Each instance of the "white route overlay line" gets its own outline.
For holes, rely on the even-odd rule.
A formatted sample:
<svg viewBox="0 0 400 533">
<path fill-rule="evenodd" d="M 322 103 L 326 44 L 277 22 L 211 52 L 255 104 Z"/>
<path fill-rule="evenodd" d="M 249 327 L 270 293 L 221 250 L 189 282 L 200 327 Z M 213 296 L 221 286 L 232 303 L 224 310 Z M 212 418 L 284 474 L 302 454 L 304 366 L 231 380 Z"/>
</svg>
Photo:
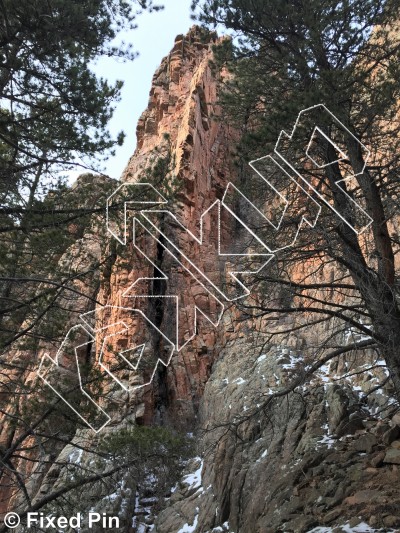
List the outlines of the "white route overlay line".
<svg viewBox="0 0 400 533">
<path fill-rule="evenodd" d="M 274 255 L 275 253 L 290 247 L 294 245 L 297 240 L 298 235 L 302 228 L 302 223 L 303 221 L 309 226 L 313 228 L 315 227 L 322 209 L 300 184 L 296 182 L 288 172 L 271 156 L 268 155 L 249 162 L 249 166 L 272 188 L 286 204 L 283 212 L 277 225 L 276 225 L 270 220 L 233 184 L 229 183 L 224 193 L 223 200 L 224 201 L 230 186 L 247 201 L 261 216 L 266 219 L 276 231 L 280 230 L 283 221 L 288 209 L 289 202 L 255 166 L 256 162 L 268 159 L 290 178 L 292 182 L 303 191 L 306 196 L 317 206 L 318 213 L 313 222 L 303 215 L 294 238 L 293 241 L 285 246 L 273 249 L 268 247 L 268 245 L 256 237 L 265 247 L 269 249 L 272 254 L 270 260 Z M 235 218 L 238 218 L 230 208 L 226 206 Z M 249 229 L 247 228 L 249 232 L 254 233 Z"/>
<path fill-rule="evenodd" d="M 148 319 L 142 311 L 134 308 L 115 306 L 104 306 L 101 310 L 103 311 L 108 308 L 115 308 L 126 311 L 133 311 L 141 315 L 143 319 L 156 329 L 170 347 L 170 351 L 166 363 L 158 357 L 150 378 L 147 382 L 130 387 L 126 387 L 109 369 L 103 362 L 102 358 L 104 351 L 104 345 L 108 338 L 114 335 L 118 335 L 122 332 L 130 331 L 128 327 L 123 321 L 118 321 L 99 328 L 93 329 L 86 317 L 95 313 L 95 311 L 90 311 L 79 316 L 84 325 L 80 324 L 74 326 L 69 330 L 56 355 L 55 359 L 51 358 L 49 354 L 45 353 L 42 358 L 37 371 L 37 374 L 68 406 L 73 411 L 96 433 L 100 431 L 111 421 L 111 417 L 92 398 L 84 389 L 81 375 L 77 350 L 95 340 L 94 334 L 118 326 L 123 328 L 104 338 L 97 362 L 102 369 L 127 392 L 132 392 L 151 384 L 159 364 L 163 364 L 165 367 L 169 365 L 175 349 L 175 345 Z M 87 342 L 77 344 L 74 348 L 76 367 L 81 393 L 91 402 L 99 414 L 103 415 L 105 421 L 98 427 L 94 426 L 92 422 L 74 407 L 68 399 L 58 390 L 57 390 L 46 377 L 46 371 L 44 368 L 46 362 L 51 364 L 53 370 L 60 367 L 60 355 L 63 351 L 64 345 L 70 340 L 69 337 L 72 332 L 79 329 L 84 332 L 89 338 Z M 133 349 L 131 348 L 118 353 L 131 368 L 132 364 L 127 360 L 123 354 Z M 138 366 L 144 351 L 145 345 L 144 343 L 133 348 L 134 349 L 142 347 L 142 351 L 136 366 Z"/>
<path fill-rule="evenodd" d="M 111 418 L 91 397 L 83 388 L 78 359 L 77 349 L 86 345 L 94 340 L 94 336 L 85 328 L 81 325 L 75 325 L 68 332 L 56 355 L 55 359 L 51 358 L 48 352 L 44 354 L 40 362 L 37 374 L 76 414 L 96 433 L 100 432 L 111 420 Z M 79 328 L 83 329 L 91 340 L 74 347 L 76 364 L 81 393 L 82 392 L 94 406 L 106 419 L 100 427 L 93 426 L 91 421 L 86 418 L 62 395 L 60 391 L 55 388 L 48 380 L 46 377 L 46 373 L 43 369 L 45 362 L 50 362 L 54 369 L 54 366 L 59 367 L 59 357 L 65 344 L 68 342 L 70 333 Z"/>
<path fill-rule="evenodd" d="M 366 151 L 366 155 L 362 169 L 358 172 L 336 182 L 335 184 L 339 187 L 339 183 L 344 182 L 353 177 L 363 173 L 371 153 L 369 149 L 354 136 L 346 126 L 323 104 L 318 104 L 303 110 L 299 113 L 293 128 L 291 134 L 286 133 L 283 129 L 280 133 L 274 148 L 274 153 L 280 157 L 290 168 L 307 186 L 311 188 L 321 201 L 328 207 L 351 229 L 359 235 L 364 232 L 371 224 L 373 220 L 363 208 L 348 194 L 342 189 L 343 193 L 348 199 L 369 221 L 365 226 L 358 230 L 348 222 L 346 218 L 339 213 L 324 197 L 321 193 L 317 190 L 300 174 L 296 170 L 290 162 L 286 160 L 284 156 L 280 153 L 278 147 L 284 136 L 291 141 L 295 134 L 297 128 L 303 115 L 308 112 L 315 109 L 321 108 L 332 117 L 335 122 L 353 139 Z M 310 160 L 319 168 L 324 168 L 327 166 L 348 158 L 336 144 L 324 134 L 318 126 L 315 126 L 314 130 L 309 142 L 305 153 Z M 313 158 L 309 156 L 309 151 L 316 131 L 318 131 L 326 140 L 332 144 L 343 157 L 324 165 L 319 165 Z"/>
<path fill-rule="evenodd" d="M 104 306 L 104 309 L 111 308 L 127 311 L 134 311 L 142 316 L 142 318 L 152 326 L 163 338 L 170 347 L 170 352 L 166 363 L 158 357 L 150 378 L 146 383 L 135 385 L 132 387 L 126 387 L 106 365 L 103 361 L 104 347 L 107 340 L 111 337 L 119 335 L 121 331 L 114 332 L 110 335 L 105 336 L 102 345 L 98 359 L 99 364 L 122 388 L 128 392 L 132 392 L 151 384 L 159 364 L 163 364 L 165 367 L 169 365 L 174 352 L 176 348 L 175 346 L 161 330 L 155 326 L 141 310 L 135 308 L 116 306 Z M 144 343 L 137 346 L 118 352 L 118 355 L 122 357 L 132 369 L 133 365 L 122 354 L 141 347 L 141 353 L 137 362 L 135 370 L 136 370 L 142 358 L 146 343 Z M 120 321 L 116 323 L 107 325 L 99 330 L 105 330 L 121 323 Z M 127 332 L 130 329 L 126 326 Z"/>
<path fill-rule="evenodd" d="M 140 213 L 155 231 L 161 234 L 166 241 L 184 258 L 197 273 L 200 277 L 205 279 L 220 295 L 230 302 L 240 299 L 249 295 L 250 291 L 236 276 L 240 274 L 257 274 L 266 266 L 273 257 L 266 245 L 259 238 L 231 209 L 217 199 L 200 217 L 200 225 L 199 238 L 188 229 L 184 227 L 174 214 L 167 211 L 154 210 L 150 211 L 145 210 Z M 203 219 L 207 214 L 216 204 L 218 207 L 218 255 L 222 257 L 265 257 L 269 259 L 256 270 L 252 271 L 247 270 L 241 271 L 232 271 L 228 274 L 244 289 L 244 294 L 234 298 L 229 298 L 223 290 L 210 280 L 208 276 L 179 248 L 156 226 L 148 216 L 148 213 L 166 213 L 173 218 L 175 223 L 188 233 L 190 237 L 200 245 L 204 245 L 203 234 Z M 258 253 L 230 254 L 221 252 L 221 205 L 231 213 L 256 240 L 268 250 L 268 253 Z M 174 259 L 194 277 L 195 277 L 182 263 L 175 255 Z M 195 279 L 205 288 L 202 282 L 197 278 Z M 163 246 L 159 240 L 157 241 Z"/>
<path fill-rule="evenodd" d="M 180 295 L 159 295 L 137 294 L 129 295 L 128 293 L 141 281 L 163 280 L 167 281 L 168 277 L 146 254 L 136 243 L 136 222 L 159 244 L 163 247 L 166 252 L 184 269 L 186 273 L 194 279 L 203 287 L 209 297 L 216 301 L 219 305 L 221 310 L 216 321 L 214 321 L 198 307 L 194 305 L 194 316 L 193 321 L 195 325 L 197 321 L 197 312 L 201 313 L 214 327 L 218 326 L 222 318 L 224 310 L 224 304 L 209 291 L 202 282 L 195 277 L 192 272 L 185 267 L 163 244 L 136 218 L 133 219 L 133 243 L 134 247 L 141 255 L 145 257 L 148 262 L 162 274 L 160 277 L 140 277 L 123 292 L 122 296 L 130 298 L 168 298 L 175 299 L 176 313 L 176 338 L 175 342 L 169 339 L 175 346 L 176 351 L 180 351 L 185 346 L 195 337 L 196 333 L 189 337 L 184 344 L 180 345 L 179 340 L 180 336 L 179 323 L 179 303 Z M 153 327 L 157 328 L 153 323 Z"/>
<path fill-rule="evenodd" d="M 257 208 L 232 182 L 228 182 L 222 200 L 217 200 L 201 214 L 199 238 L 182 225 L 174 214 L 167 210 L 150 210 L 148 206 L 168 203 L 165 197 L 150 183 L 123 183 L 107 198 L 106 215 L 107 231 L 122 245 L 127 245 L 128 217 L 129 206 L 137 208 L 138 215 L 133 218 L 133 246 L 161 275 L 156 277 L 140 277 L 123 292 L 122 296 L 126 298 L 166 298 L 175 299 L 176 318 L 175 339 L 171 340 L 150 320 L 142 310 L 136 308 L 116 306 L 105 306 L 99 310 L 113 308 L 138 313 L 147 323 L 159 333 L 171 349 L 166 362 L 158 357 L 149 381 L 143 384 L 127 387 L 107 366 L 103 361 L 104 348 L 108 338 L 121 334 L 121 329 L 104 338 L 98 359 L 99 366 L 122 388 L 127 391 L 135 390 L 150 384 L 160 363 L 168 367 L 174 352 L 182 350 L 196 335 L 197 312 L 201 313 L 216 328 L 222 319 L 225 306 L 204 284 L 206 282 L 227 301 L 232 302 L 249 295 L 250 291 L 238 278 L 238 274 L 257 274 L 269 263 L 277 251 L 293 246 L 304 223 L 314 228 L 321 212 L 321 207 L 304 188 L 307 187 L 345 223 L 359 235 L 372 223 L 371 217 L 342 189 L 344 194 L 369 221 L 359 232 L 307 181 L 279 151 L 279 146 L 283 139 L 292 140 L 304 114 L 313 110 L 321 109 L 330 115 L 334 122 L 358 143 L 367 154 L 362 170 L 356 174 L 337 181 L 336 185 L 362 173 L 365 169 L 370 152 L 322 103 L 303 110 L 299 113 L 290 136 L 282 129 L 273 151 L 303 183 L 304 187 L 295 179 L 270 155 L 252 161 L 248 164 L 270 187 L 285 205 L 277 225 Z M 105 427 L 111 420 L 109 416 L 89 395 L 83 388 L 79 365 L 77 350 L 95 340 L 95 334 L 115 326 L 121 326 L 125 332 L 130 330 L 122 320 L 99 328 L 94 327 L 88 319 L 89 314 L 96 319 L 96 310 L 79 315 L 84 325 L 76 325 L 70 329 L 54 359 L 46 353 L 43 357 L 37 372 L 39 377 L 96 433 Z M 268 259 L 256 270 L 232 271 L 228 273 L 244 291 L 244 294 L 230 299 L 223 290 L 219 287 L 156 226 L 150 218 L 150 213 L 165 213 L 201 247 L 204 243 L 204 218 L 217 204 L 218 210 L 218 257 L 264 257 Z M 180 295 L 165 295 L 129 294 L 140 281 L 168 280 L 168 276 L 149 258 L 136 242 L 136 224 L 140 225 L 192 278 L 203 287 L 208 297 L 214 299 L 220 307 L 220 312 L 214 320 L 195 304 L 194 307 L 194 333 L 180 345 L 179 312 Z M 317 213 L 312 222 L 303 215 L 292 243 L 274 250 L 255 234 L 234 211 L 224 202 L 231 187 L 258 212 L 275 230 L 279 231 L 290 203 L 255 166 L 257 162 L 268 158 L 286 174 L 295 185 L 301 189 L 317 207 Z M 105 419 L 104 423 L 98 428 L 77 411 L 46 378 L 43 369 L 44 361 L 51 361 L 53 368 L 59 366 L 59 356 L 68 340 L 71 332 L 80 327 L 88 336 L 89 340 L 85 343 L 74 346 L 77 371 L 81 391 Z M 259 244 L 265 247 L 266 253 L 221 253 L 221 206 L 229 212 Z M 123 237 L 114 231 L 110 214 L 110 207 L 122 192 L 129 188 L 142 192 L 144 198 L 123 199 Z M 321 165 L 310 155 L 310 148 L 317 133 L 330 142 L 339 155 L 336 163 L 348 159 L 345 153 L 316 125 L 304 153 L 317 168 L 323 168 L 332 163 Z M 144 356 L 145 343 L 117 353 L 135 372 Z M 169 244 L 190 266 L 194 272 L 184 265 L 150 229 L 161 235 Z M 123 354 L 141 349 L 134 366 Z M 149 192 L 153 199 L 146 197 Z M 140 219 L 146 221 L 145 226 Z"/>
<path fill-rule="evenodd" d="M 127 243 L 127 217 L 128 205 L 165 204 L 169 203 L 164 197 L 152 184 L 145 182 L 140 183 L 123 183 L 107 198 L 106 209 L 106 224 L 108 232 L 119 242 L 125 246 Z M 109 211 L 110 207 L 110 203 L 115 196 L 125 188 L 129 188 L 133 186 L 136 187 L 149 188 L 160 198 L 157 200 L 132 200 L 124 201 L 123 207 L 124 211 L 124 231 L 122 239 L 112 230 L 110 222 L 110 215 Z"/>
</svg>

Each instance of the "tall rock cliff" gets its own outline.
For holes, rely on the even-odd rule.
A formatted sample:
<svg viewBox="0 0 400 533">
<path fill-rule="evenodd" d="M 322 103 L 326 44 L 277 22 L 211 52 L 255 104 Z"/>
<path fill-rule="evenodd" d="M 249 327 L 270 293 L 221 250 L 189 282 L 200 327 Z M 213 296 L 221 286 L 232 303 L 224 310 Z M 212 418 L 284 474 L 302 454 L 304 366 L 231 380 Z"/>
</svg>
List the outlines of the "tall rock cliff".
<svg viewBox="0 0 400 533">
<path fill-rule="evenodd" d="M 352 350 L 338 361 L 322 366 L 310 382 L 295 392 L 277 398 L 266 408 L 261 408 L 269 394 L 282 390 L 317 355 L 331 333 L 316 325 L 296 334 L 296 320 L 290 316 L 282 316 L 276 324 L 273 340 L 269 335 L 269 324 L 261 319 L 251 319 L 234 306 L 228 306 L 218 327 L 212 327 L 204 320 L 199 324 L 196 337 L 173 357 L 168 369 L 157 374 L 151 387 L 141 396 L 145 423 L 181 424 L 183 428 L 195 430 L 199 457 L 188 465 L 188 472 L 166 503 L 166 509 L 154 517 L 158 533 L 229 531 L 248 533 L 324 531 L 336 527 L 335 531 L 389 530 L 400 525 L 395 509 L 399 498 L 392 485 L 398 478 L 397 456 L 398 421 L 391 406 L 390 387 L 376 387 L 386 379 L 385 366 L 374 351 L 360 354 Z M 200 217 L 217 199 L 221 199 L 228 182 L 243 184 L 243 176 L 235 165 L 234 148 L 239 134 L 219 119 L 218 91 L 228 73 L 211 69 L 213 35 L 204 36 L 196 27 L 185 37 L 179 36 L 171 53 L 162 63 L 154 77 L 149 104 L 138 124 L 138 147 L 122 178 L 128 181 L 140 180 L 144 169 L 151 167 L 155 148 L 160 152 L 172 149 L 173 172 L 179 184 L 172 207 L 180 223 L 198 236 Z M 209 261 L 215 257 L 215 228 L 209 228 L 205 238 L 211 247 L 202 248 L 174 225 L 169 231 L 177 237 L 184 254 L 193 246 L 196 264 L 212 279 L 216 269 Z M 198 289 L 172 269 L 166 291 L 177 286 L 183 297 L 183 306 L 191 317 Z M 120 268 L 117 258 L 106 303 L 118 301 L 115 293 L 128 285 L 131 273 Z M 226 242 L 246 245 L 240 225 L 226 221 L 224 237 Z M 315 275 L 315 264 L 305 264 L 299 278 L 305 274 L 328 279 L 336 274 L 331 266 Z M 349 331 L 343 334 L 342 343 L 351 346 L 355 336 Z M 164 319 L 171 320 L 170 308 L 163 307 Z M 171 267 L 164 258 L 158 266 Z"/>
<path fill-rule="evenodd" d="M 213 72 L 210 62 L 217 37 L 194 26 L 187 35 L 178 36 L 169 55 L 164 58 L 153 79 L 148 106 L 140 118 L 137 128 L 137 147 L 122 177 L 122 183 L 150 182 L 169 199 L 168 204 L 161 206 L 175 216 L 158 222 L 164 225 L 170 239 L 177 242 L 181 251 L 195 258 L 198 269 L 219 280 L 225 275 L 213 261 L 217 239 L 217 226 L 213 227 L 205 220 L 202 245 L 189 232 L 200 237 L 200 216 L 222 195 L 228 181 L 235 180 L 236 171 L 233 155 L 236 133 L 219 119 L 218 92 L 226 72 Z M 220 305 L 203 284 L 198 282 L 185 271 L 185 265 L 174 262 L 167 249 L 160 249 L 151 238 L 142 242 L 141 249 L 149 257 L 150 262 L 132 246 L 129 222 L 127 246 L 119 246 L 108 278 L 103 279 L 99 298 L 103 305 L 115 307 L 109 320 L 111 324 L 130 319 L 122 307 L 142 306 L 144 312 L 164 333 L 172 335 L 175 328 L 180 327 L 178 343 L 182 346 L 197 330 L 198 334 L 179 352 L 175 352 L 167 368 L 160 364 L 151 385 L 138 393 L 136 417 L 146 423 L 172 423 L 187 429 L 196 422 L 199 402 L 224 337 L 207 319 L 214 320 Z M 168 276 L 164 286 L 156 287 L 156 281 L 141 280 L 141 285 L 130 288 L 136 280 L 154 275 L 153 259 L 157 268 Z M 132 338 L 129 332 L 126 337 L 119 335 L 114 338 L 117 348 L 132 346 Z M 179 296 L 177 316 L 174 302 L 170 297 Z M 195 314 L 196 306 L 207 318 Z M 139 295 L 159 297 L 140 300 Z M 232 239 L 227 230 L 226 237 Z"/>
<path fill-rule="evenodd" d="M 385 365 L 373 351 L 361 354 L 351 349 L 353 331 L 344 332 L 342 341 L 350 350 L 338 360 L 321 366 L 311 379 L 293 392 L 285 392 L 285 387 L 323 352 L 318 347 L 328 343 L 330 333 L 317 324 L 298 333 L 295 318 L 284 314 L 274 324 L 274 337 L 270 336 L 270 323 L 262 317 L 249 317 L 242 308 L 231 303 L 222 307 L 220 294 L 242 289 L 229 275 L 231 263 L 216 253 L 221 245 L 233 255 L 241 250 L 259 253 L 256 243 L 247 241 L 244 227 L 231 211 L 212 211 L 230 183 L 243 183 L 243 174 L 235 163 L 235 147 L 239 133 L 225 122 L 218 103 L 218 94 L 229 73 L 216 71 L 212 63 L 212 47 L 218 37 L 193 26 L 187 35 L 177 37 L 173 48 L 154 75 L 148 105 L 137 126 L 138 145 L 120 181 L 128 200 L 132 200 L 130 183 L 148 182 L 169 202 L 148 218 L 160 236 L 157 241 L 136 222 L 137 240 L 133 243 L 131 220 L 138 208 L 128 204 L 126 231 L 129 238 L 124 244 L 124 202 L 116 206 L 113 230 L 120 240 L 95 230 L 102 224 L 98 216 L 85 236 L 101 235 L 103 248 L 93 249 L 92 254 L 108 258 L 94 282 L 97 304 L 79 310 L 90 314 L 96 338 L 92 363 L 100 361 L 108 372 L 102 406 L 112 418 L 99 437 L 86 428 L 63 435 L 58 450 L 41 450 L 47 460 L 31 476 L 32 501 L 67 482 L 69 473 L 57 466 L 66 460 L 89 468 L 94 458 L 84 450 L 96 440 L 135 425 L 167 426 L 188 434 L 196 449 L 179 484 L 157 493 L 157 480 L 149 471 L 139 483 L 122 473 L 112 494 L 102 486 L 91 492 L 88 507 L 114 512 L 123 518 L 121 530 L 165 533 L 210 532 L 260 533 L 291 532 L 394 531 L 400 527 L 398 483 L 400 479 L 400 420 L 394 409 L 389 386 L 377 387 L 386 377 Z M 126 369 L 114 368 L 115 355 L 144 345 L 143 360 L 169 362 L 169 340 L 176 332 L 176 349 L 167 367 L 158 362 L 153 377 L 151 364 L 141 375 Z M 303 265 L 310 276 L 335 276 L 333 267 L 317 271 L 311 263 Z M 175 242 L 182 253 L 179 261 L 170 253 Z M 208 284 L 192 274 L 194 268 L 206 274 Z M 8 499 L 9 509 L 17 502 L 3 491 L 3 498 Z M 27 371 L 19 379 L 35 379 Z M 91 248 L 80 246 L 83 256 Z M 75 442 L 81 446 L 78 452 L 72 447 Z M 44 349 L 35 358 L 41 361 Z M 76 309 L 69 322 L 75 322 Z M 193 258 L 193 264 L 181 258 Z"/>
</svg>

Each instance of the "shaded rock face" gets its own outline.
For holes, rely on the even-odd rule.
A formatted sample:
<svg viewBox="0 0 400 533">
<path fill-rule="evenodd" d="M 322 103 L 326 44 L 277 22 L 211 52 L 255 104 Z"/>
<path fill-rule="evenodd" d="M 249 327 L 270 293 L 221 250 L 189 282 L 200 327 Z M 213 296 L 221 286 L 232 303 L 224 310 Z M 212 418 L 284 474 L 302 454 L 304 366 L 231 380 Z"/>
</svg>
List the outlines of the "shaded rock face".
<svg viewBox="0 0 400 533">
<path fill-rule="evenodd" d="M 0 449 L 2 453 L 27 431 L 28 438 L 24 441 L 28 450 L 26 457 L 30 457 L 33 461 L 15 460 L 15 466 L 25 483 L 33 501 L 53 485 L 56 467 L 50 473 L 50 484 L 45 477 L 51 463 L 56 460 L 59 453 L 63 454 L 64 443 L 43 443 L 41 451 L 37 453 L 37 441 L 24 426 L 18 433 L 13 423 L 13 415 L 34 419 L 37 414 L 32 406 L 40 398 L 45 401 L 48 391 L 43 392 L 43 385 L 37 375 L 38 365 L 43 354 L 47 352 L 54 355 L 57 347 L 42 340 L 34 350 L 25 346 L 23 338 L 14 344 L 7 355 L 7 361 L 13 370 L 2 373 L 2 381 L 0 395 L 1 408 L 0 423 Z M 88 312 L 93 308 L 100 282 L 100 272 L 98 266 L 101 260 L 105 233 L 102 222 L 98 216 L 91 219 L 70 224 L 67 229 L 71 236 L 72 243 L 57 260 L 61 271 L 64 267 L 73 271 L 90 274 L 73 277 L 65 286 L 69 288 L 57 302 L 62 311 L 63 321 L 59 320 L 60 328 L 65 332 L 76 323 L 77 314 Z M 99 200 L 103 203 L 107 195 L 107 190 L 112 191 L 115 185 L 106 177 L 88 174 L 80 176 L 65 197 L 65 207 L 72 196 L 80 208 L 87 207 L 86 202 Z M 12 476 L 8 476 L 6 469 L 0 483 L 0 518 L 8 511 L 16 511 L 23 498 L 15 497 L 15 485 Z M 73 438 L 76 428 L 68 424 L 61 426 L 54 418 L 49 421 L 47 429 L 59 432 L 61 439 L 69 440 Z M 20 326 L 22 330 L 30 325 L 29 319 L 24 319 Z M 54 401 L 54 396 L 47 396 L 48 403 Z"/>
<path fill-rule="evenodd" d="M 371 385 L 364 379 L 353 378 L 340 383 L 339 374 L 329 368 L 324 368 L 316 374 L 311 383 L 296 392 L 275 400 L 269 408 L 265 408 L 265 401 L 269 394 L 277 391 L 296 369 L 300 352 L 280 346 L 266 347 L 254 357 L 257 338 L 250 343 L 243 339 L 230 342 L 220 354 L 205 388 L 201 404 L 201 447 L 203 458 L 200 483 L 193 488 L 182 485 L 181 490 L 174 493 L 167 508 L 156 519 L 156 532 L 161 533 L 177 532 L 186 524 L 197 524 L 196 532 L 307 532 L 319 527 L 336 527 L 335 532 L 350 531 L 345 527 L 364 525 L 360 531 L 392 531 L 400 525 L 395 509 L 400 501 L 396 485 L 400 481 L 397 419 L 384 422 L 369 414 L 377 408 L 380 399 L 362 400 L 363 392 L 371 391 Z"/>
</svg>

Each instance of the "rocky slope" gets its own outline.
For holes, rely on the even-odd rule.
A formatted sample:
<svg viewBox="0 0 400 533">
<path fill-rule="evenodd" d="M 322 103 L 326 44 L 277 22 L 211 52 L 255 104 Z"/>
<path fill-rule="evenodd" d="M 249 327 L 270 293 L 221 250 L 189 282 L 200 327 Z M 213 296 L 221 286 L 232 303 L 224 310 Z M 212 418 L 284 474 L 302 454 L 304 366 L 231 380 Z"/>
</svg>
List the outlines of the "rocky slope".
<svg viewBox="0 0 400 533">
<path fill-rule="evenodd" d="M 256 410 L 265 400 L 265 396 L 279 390 L 302 359 L 301 351 L 281 346 L 272 346 L 257 350 L 257 339 L 232 341 L 220 354 L 206 387 L 202 401 L 200 422 L 202 429 L 200 443 L 202 455 L 201 481 L 188 488 L 184 483 L 173 495 L 167 508 L 157 518 L 156 532 L 194 531 L 287 532 L 398 531 L 398 497 L 400 428 L 398 414 L 390 419 L 387 398 L 384 394 L 370 395 L 367 400 L 363 398 L 365 392 L 371 391 L 377 379 L 368 374 L 360 379 L 351 372 L 333 372 L 326 366 L 314 377 L 311 384 L 298 391 L 276 401 L 266 410 Z M 354 356 L 347 361 L 354 368 Z M 183 525 L 197 525 L 193 530 Z"/>
</svg>

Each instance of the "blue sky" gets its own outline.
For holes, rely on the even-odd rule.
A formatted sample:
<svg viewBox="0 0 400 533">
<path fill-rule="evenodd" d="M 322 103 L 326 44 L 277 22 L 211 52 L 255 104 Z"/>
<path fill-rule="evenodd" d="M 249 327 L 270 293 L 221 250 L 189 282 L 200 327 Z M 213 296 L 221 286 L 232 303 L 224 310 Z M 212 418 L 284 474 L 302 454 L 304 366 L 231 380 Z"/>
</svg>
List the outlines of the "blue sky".
<svg viewBox="0 0 400 533">
<path fill-rule="evenodd" d="M 194 22 L 190 19 L 190 8 L 191 0 L 161 0 L 157 3 L 164 5 L 164 11 L 149 13 L 144 13 L 137 18 L 138 28 L 122 35 L 123 41 L 132 43 L 139 56 L 132 62 L 123 63 L 111 58 L 102 58 L 94 67 L 94 71 L 111 82 L 119 79 L 124 81 L 121 100 L 118 104 L 113 118 L 110 124 L 110 131 L 114 136 L 123 129 L 127 135 L 123 146 L 117 149 L 115 157 L 109 159 L 105 171 L 111 178 L 119 178 L 136 146 L 136 125 L 139 117 L 147 106 L 152 77 L 164 56 L 168 54 L 173 45 L 176 35 L 187 32 Z"/>
</svg>

